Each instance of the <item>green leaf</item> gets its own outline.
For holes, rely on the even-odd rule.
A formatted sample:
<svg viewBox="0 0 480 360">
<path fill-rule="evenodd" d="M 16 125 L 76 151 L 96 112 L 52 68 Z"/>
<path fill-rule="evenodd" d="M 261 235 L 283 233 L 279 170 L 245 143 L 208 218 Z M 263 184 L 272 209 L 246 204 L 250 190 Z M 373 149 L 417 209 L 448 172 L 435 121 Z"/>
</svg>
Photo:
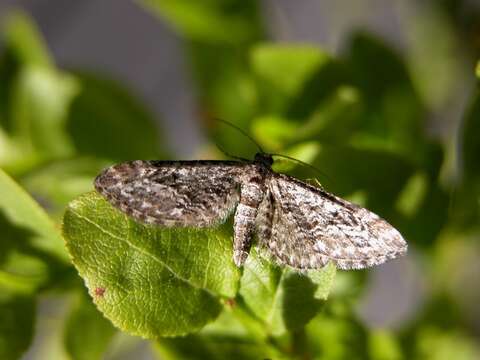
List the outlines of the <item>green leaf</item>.
<svg viewBox="0 0 480 360">
<path fill-rule="evenodd" d="M 59 266 L 66 266 L 68 259 L 61 236 L 59 232 L 43 210 L 35 201 L 6 174 L 0 170 L 0 228 L 2 228 L 2 236 L 0 240 L 0 284 L 23 291 L 30 291 L 42 285 L 54 275 Z"/>
<path fill-rule="evenodd" d="M 353 80 L 355 86 L 362 90 L 368 103 L 376 103 L 381 102 L 384 96 L 397 88 L 414 93 L 410 77 L 406 66 L 399 55 L 379 38 L 364 32 L 360 31 L 351 35 L 346 52 L 346 56 Z M 411 119 L 411 124 L 416 124 L 418 127 L 417 119 Z M 376 76 L 372 76 L 372 72 L 366 69 L 375 69 Z"/>
<path fill-rule="evenodd" d="M 251 118 L 255 115 L 257 104 L 257 91 L 254 80 L 248 65 L 248 57 L 250 46 L 260 39 L 265 38 L 265 33 L 261 18 L 262 14 L 260 3 L 254 0 L 211 0 L 199 2 L 185 0 L 179 1 L 172 1 L 147 0 L 139 2 L 161 17 L 168 20 L 185 39 L 185 47 L 188 54 L 196 89 L 200 113 L 205 119 L 216 118 L 226 119 L 247 130 Z M 238 156 L 251 156 L 248 141 L 239 141 L 238 132 L 231 136 L 214 128 L 211 135 L 215 139 L 215 143 L 229 152 L 233 152 Z M 235 139 L 235 150 L 228 149 Z"/>
<path fill-rule="evenodd" d="M 255 9 L 253 2 L 245 0 L 241 2 L 217 0 L 215 1 L 198 2 L 185 0 L 144 0 L 139 2 L 154 13 L 164 18 L 173 25 L 177 31 L 190 40 L 218 43 L 234 44 L 240 42 L 247 42 L 257 35 L 257 28 L 249 21 Z"/>
<path fill-rule="evenodd" d="M 113 207 L 97 193 L 91 192 L 72 202 L 65 213 L 63 231 L 72 260 L 83 278 L 98 308 L 118 327 L 131 333 L 150 338 L 181 335 L 198 330 L 217 317 L 222 308 L 220 297 L 234 297 L 238 287 L 239 272 L 232 260 L 231 225 L 213 229 L 173 229 L 141 225 L 128 218 Z"/>
<path fill-rule="evenodd" d="M 427 194 L 428 187 L 429 187 L 427 175 L 422 172 L 417 172 L 410 177 L 407 182 L 404 188 L 397 199 L 396 205 L 397 211 L 408 217 L 413 217 L 417 212 L 424 201 Z"/>
<path fill-rule="evenodd" d="M 356 359 L 369 359 L 368 355 L 368 335 L 365 329 L 354 319 L 343 309 L 339 312 L 326 309 L 325 313 L 316 316 L 306 327 L 306 346 L 315 356 L 312 358 L 319 358 L 329 360 Z M 343 304 L 330 304 L 327 308 L 343 307 Z"/>
<path fill-rule="evenodd" d="M 360 95 L 356 89 L 348 86 L 340 86 L 333 90 L 333 94 L 321 100 L 315 110 L 310 114 L 308 118 L 302 119 L 287 118 L 276 115 L 271 115 L 256 117 L 252 122 L 252 133 L 260 144 L 268 150 L 285 152 L 280 150 L 289 147 L 296 143 L 293 147 L 299 146 L 298 142 L 318 143 L 319 142 L 346 144 L 359 127 L 358 123 L 361 106 Z"/>
<path fill-rule="evenodd" d="M 308 78 L 310 76 L 329 60 L 328 56 L 320 51 L 318 47 L 303 45 L 290 46 L 282 45 L 265 44 L 263 45 L 258 45 L 251 51 L 251 62 L 253 70 L 262 80 L 270 83 L 271 85 L 287 95 L 292 95 L 297 93 Z"/>
<path fill-rule="evenodd" d="M 403 356 L 398 341 L 392 334 L 385 330 L 373 330 L 369 335 L 369 355 L 372 360 L 402 360 Z"/>
<path fill-rule="evenodd" d="M 13 224 L 19 227 L 27 229 L 32 232 L 31 242 L 32 246 L 47 253 L 51 254 L 59 259 L 67 261 L 68 258 L 64 248 L 64 242 L 58 230 L 41 207 L 12 179 L 0 169 L 0 209 L 3 215 Z"/>
<path fill-rule="evenodd" d="M 252 333 L 247 331 L 235 317 L 232 311 L 225 309 L 214 323 L 209 324 L 197 334 L 188 336 L 181 338 L 167 338 L 158 340 L 156 344 L 155 349 L 161 358 L 166 360 L 185 359 L 256 359 L 262 358 L 271 359 L 279 359 L 283 358 L 280 352 L 270 344 L 263 338 L 255 337 Z"/>
<path fill-rule="evenodd" d="M 267 345 L 258 344 L 254 340 L 246 338 L 221 335 L 213 336 L 190 335 L 184 338 L 162 339 L 157 345 L 156 349 L 161 359 L 170 360 L 193 360 L 210 359 L 214 360 L 229 359 L 254 360 L 259 359 L 281 359 L 276 352 Z"/>
<path fill-rule="evenodd" d="M 25 12 L 17 11 L 12 13 L 7 17 L 5 27 L 6 46 L 13 52 L 15 57 L 20 63 L 25 64 L 43 67 L 50 67 L 53 63 L 48 51 L 44 40 L 41 36 L 32 19 Z"/>
<path fill-rule="evenodd" d="M 344 85 L 338 87 L 332 91 L 330 95 L 323 100 L 307 120 L 298 130 L 295 137 L 299 140 L 306 139 L 314 139 L 331 143 L 345 143 L 359 127 L 359 114 L 363 106 L 360 93 L 356 88 Z"/>
<path fill-rule="evenodd" d="M 277 151 L 283 147 L 287 143 L 294 139 L 297 131 L 298 125 L 293 122 L 278 116 L 271 116 L 261 116 L 256 118 L 252 121 L 251 130 L 256 140 L 268 149 L 272 151 Z"/>
<path fill-rule="evenodd" d="M 68 121 L 67 128 L 77 152 L 83 155 L 87 155 L 92 157 L 116 160 L 151 159 L 162 158 L 165 154 L 165 148 L 160 147 L 160 131 L 156 128 L 154 118 L 145 108 L 142 104 L 117 82 L 84 73 L 76 73 L 76 77 L 81 85 L 81 91 L 72 104 Z"/>
<path fill-rule="evenodd" d="M 289 171 L 297 166 L 306 166 L 294 160 L 293 159 L 309 164 L 314 161 L 321 149 L 321 146 L 317 142 L 311 141 L 297 144 L 281 152 L 282 155 L 288 156 L 292 159 L 282 158 L 281 156 L 276 156 L 275 161 L 272 167 L 274 171 L 280 172 L 284 172 Z"/>
<path fill-rule="evenodd" d="M 306 272 L 311 281 L 316 285 L 316 289 L 314 294 L 314 298 L 317 299 L 326 301 L 328 298 L 333 286 L 336 273 L 336 268 L 332 263 L 328 263 L 323 269 L 319 270 L 310 270 Z"/>
<path fill-rule="evenodd" d="M 464 171 L 465 177 L 468 179 L 480 180 L 480 170 L 478 164 L 478 157 L 480 153 L 480 140 L 478 136 L 476 136 L 480 131 L 480 88 L 478 88 L 474 94 L 472 101 L 465 115 L 463 127 L 461 134 L 463 139 L 461 142 L 463 148 L 462 148 Z"/>
<path fill-rule="evenodd" d="M 105 161 L 87 157 L 78 157 L 71 159 L 54 161 L 32 171 L 21 177 L 21 184 L 32 194 L 41 201 L 44 207 L 47 208 L 50 215 L 57 219 L 62 215 L 67 204 L 72 200 L 82 194 L 92 190 L 93 186 L 92 179 L 104 168 L 109 164 Z"/>
<path fill-rule="evenodd" d="M 0 287 L 0 358 L 12 360 L 18 359 L 28 348 L 33 338 L 35 314 L 35 303 L 32 297 L 10 293 L 9 291 L 4 288 Z"/>
<path fill-rule="evenodd" d="M 362 147 L 398 153 L 420 163 L 425 153 L 426 137 L 424 131 L 423 121 L 425 118 L 424 107 L 417 95 L 407 68 L 400 56 L 380 40 L 367 34 L 361 32 L 354 34 L 349 42 L 346 59 L 348 71 L 351 75 L 351 82 L 361 95 L 364 108 L 357 123 L 361 125 L 352 143 Z M 372 69 L 375 69 L 375 76 L 372 76 Z"/>
<path fill-rule="evenodd" d="M 27 294 L 31 293 L 49 281 L 49 271 L 47 263 L 38 256 L 30 254 L 31 250 L 27 248 L 24 244 L 16 245 L 15 241 L 27 242 L 29 234 L 20 228 L 16 228 L 9 223 L 7 223 L 3 217 L 0 217 L 0 224 L 3 231 L 3 237 L 1 247 L 4 251 L 0 258 L 0 285 L 7 287 L 12 291 L 19 293 Z"/>
<path fill-rule="evenodd" d="M 8 167 L 10 165 L 23 158 L 25 155 L 20 153 L 18 146 L 12 140 L 7 133 L 0 128 L 0 166 L 4 167 Z"/>
<path fill-rule="evenodd" d="M 454 15 L 460 8 L 460 4 L 450 4 L 433 2 L 427 4 L 409 14 L 401 15 L 404 32 L 404 45 L 406 50 L 403 55 L 417 92 L 432 111 L 442 111 L 446 106 L 450 106 L 452 97 L 458 92 L 464 91 L 462 86 L 472 75 L 465 68 L 465 53 L 456 49 L 463 45 L 465 39 L 460 36 L 463 25 L 452 22 Z M 468 13 L 478 13 L 472 8 L 463 8 Z"/>
<path fill-rule="evenodd" d="M 101 314 L 92 303 L 89 297 L 88 298 L 83 291 L 77 298 L 66 323 L 66 330 L 64 336 L 65 346 L 68 353 L 73 359 L 80 360 L 89 360 L 102 359 L 103 355 L 116 331 L 110 322 L 106 319 Z"/>
<path fill-rule="evenodd" d="M 313 272 L 307 276 L 288 268 L 282 269 L 263 258 L 257 253 L 256 249 L 252 249 L 244 267 L 244 271 L 241 281 L 240 294 L 248 307 L 256 316 L 264 322 L 268 332 L 274 335 L 280 335 L 287 331 L 293 331 L 301 328 L 312 319 L 321 308 L 329 292 L 335 273 L 335 266 L 329 265 L 321 270 Z"/>
<path fill-rule="evenodd" d="M 430 360 L 445 360 L 454 358 L 461 360 L 472 360 L 480 358 L 480 348 L 477 341 L 461 331 L 457 330 L 444 330 L 428 325 L 420 329 L 420 330 L 415 338 L 416 346 L 416 358 Z"/>
<path fill-rule="evenodd" d="M 73 151 L 73 147 L 66 131 L 66 122 L 70 104 L 78 90 L 78 84 L 72 76 L 58 72 L 52 69 L 35 66 L 29 66 L 22 69 L 18 75 L 14 85 L 10 106 L 12 133 L 13 138 L 17 141 L 23 150 L 27 152 L 35 152 L 40 155 L 54 157 L 59 157 L 71 155 Z"/>
<path fill-rule="evenodd" d="M 71 76 L 56 70 L 41 36 L 28 16 L 21 12 L 16 12 L 7 17 L 5 32 L 6 36 L 6 47 L 0 62 L 0 105 L 1 111 L 0 120 L 3 144 L 4 151 L 0 157 L 0 165 L 8 167 L 9 171 L 16 174 L 22 173 L 36 165 L 45 157 L 70 155 L 73 149 L 65 130 L 65 122 L 69 105 L 77 90 L 77 85 Z"/>
<path fill-rule="evenodd" d="M 278 113 L 286 109 L 292 100 L 300 93 L 307 81 L 312 76 L 328 63 L 330 58 L 317 47 L 305 45 L 290 46 L 282 45 L 263 44 L 255 46 L 251 51 L 250 56 L 251 67 L 258 80 L 258 85 L 265 108 L 274 113 Z"/>
<path fill-rule="evenodd" d="M 403 217 L 403 221 L 396 221 L 396 225 L 401 229 L 406 239 L 410 241 L 415 241 L 417 245 L 425 246 L 430 244 L 435 241 L 447 222 L 451 217 L 451 196 L 442 186 L 438 181 L 440 171 L 443 165 L 443 150 L 440 145 L 436 144 L 430 146 L 428 158 L 427 159 L 429 163 L 425 164 L 419 178 L 416 178 L 418 171 L 412 174 L 399 195 L 397 204 L 393 204 L 401 213 Z M 411 202 L 406 207 L 406 201 Z"/>
<path fill-rule="evenodd" d="M 376 151 L 339 146 L 325 145 L 321 146 L 318 155 L 313 164 L 328 176 L 329 181 L 325 183 L 326 189 L 340 196 L 345 196 L 353 194 L 359 191 L 364 191 L 367 197 L 367 202 L 363 205 L 385 216 L 393 212 L 393 207 L 399 194 L 414 171 L 414 167 L 408 162 L 399 156 L 382 151 Z M 307 168 L 297 167 L 294 172 L 298 177 L 303 178 L 311 177 L 311 170 Z M 375 172 L 365 164 L 375 164 Z"/>
<path fill-rule="evenodd" d="M 302 120 L 306 119 L 313 120 L 313 125 L 318 124 L 326 123 L 325 119 L 315 118 L 316 113 L 324 111 L 327 116 L 331 110 L 333 116 L 337 112 L 339 121 L 344 121 L 340 117 L 342 111 L 348 120 L 351 115 L 341 110 L 357 102 L 358 90 L 350 85 L 352 81 L 348 69 L 343 62 L 330 58 L 314 71 L 303 83 L 300 90 L 292 98 L 288 100 L 288 105 L 286 109 L 286 115 L 289 119 Z M 351 89 L 355 89 L 352 93 Z M 356 115 L 354 111 L 353 115 Z"/>
<path fill-rule="evenodd" d="M 295 142 L 304 141 L 309 139 L 317 141 L 324 141 L 328 143 L 346 143 L 358 127 L 358 114 L 361 107 L 360 96 L 356 89 L 348 86 L 341 86 L 333 90 L 333 94 L 322 100 L 313 113 L 301 123 L 297 120 L 284 118 L 276 115 L 262 116 L 255 118 L 252 122 L 252 132 L 257 140 L 268 149 L 276 151 Z"/>
</svg>

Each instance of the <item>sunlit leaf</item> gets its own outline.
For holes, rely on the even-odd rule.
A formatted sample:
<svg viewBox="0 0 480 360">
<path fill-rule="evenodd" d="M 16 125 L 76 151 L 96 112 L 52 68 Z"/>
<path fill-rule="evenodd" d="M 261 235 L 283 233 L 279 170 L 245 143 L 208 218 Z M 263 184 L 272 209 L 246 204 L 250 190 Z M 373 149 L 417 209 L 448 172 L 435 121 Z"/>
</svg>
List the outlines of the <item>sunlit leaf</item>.
<svg viewBox="0 0 480 360">
<path fill-rule="evenodd" d="M 282 148 L 283 146 L 294 138 L 297 132 L 298 125 L 286 119 L 276 116 L 260 116 L 262 117 L 255 118 L 252 123 L 252 133 L 260 144 L 270 151 L 275 151 Z"/>
<path fill-rule="evenodd" d="M 5 47 L 0 62 L 0 75 L 1 79 L 0 92 L 0 122 L 3 144 L 0 144 L 0 161 L 2 166 L 6 166 L 11 173 L 18 174 L 27 171 L 39 163 L 46 157 L 55 157 L 71 155 L 73 150 L 66 132 L 65 123 L 69 105 L 77 90 L 77 85 L 73 77 L 63 72 L 56 70 L 45 43 L 29 16 L 22 12 L 17 11 L 6 16 L 5 29 Z"/>
<path fill-rule="evenodd" d="M 394 336 L 394 335 L 387 331 L 377 330 L 373 330 L 369 335 L 368 346 L 369 344 L 369 355 L 372 360 L 401 360 L 404 358 L 399 345 L 398 340 Z"/>
<path fill-rule="evenodd" d="M 250 59 L 253 72 L 256 76 L 258 80 L 258 85 L 263 98 L 262 102 L 264 102 L 269 111 L 277 113 L 286 110 L 292 99 L 299 94 L 305 84 L 310 77 L 329 61 L 329 56 L 316 47 L 304 45 L 281 45 L 264 44 L 255 46 L 251 52 Z"/>
<path fill-rule="evenodd" d="M 0 283 L 13 289 L 24 291 L 31 291 L 42 285 L 54 275 L 53 271 L 59 271 L 58 266 L 65 266 L 68 259 L 59 230 L 54 225 L 40 206 L 17 184 L 7 175 L 0 170 L 0 228 L 2 228 L 2 235 L 0 239 Z"/>
<path fill-rule="evenodd" d="M 224 228 L 210 229 L 171 229 L 141 225 L 127 218 L 96 193 L 89 193 L 70 203 L 64 217 L 64 233 L 72 260 L 83 278 L 98 308 L 118 327 L 131 333 L 151 338 L 180 335 L 198 330 L 217 317 L 221 310 L 220 297 L 235 297 L 239 273 L 232 260 L 232 247 L 230 237 Z"/>
<path fill-rule="evenodd" d="M 66 122 L 70 104 L 78 90 L 78 85 L 73 77 L 48 68 L 34 67 L 25 67 L 19 74 L 16 81 L 10 105 L 11 118 L 13 137 L 17 140 L 21 147 L 27 151 L 35 152 L 41 156 L 54 157 L 64 157 L 73 154 L 73 147 L 66 131 Z"/>
<path fill-rule="evenodd" d="M 198 41 L 233 44 L 239 42 L 245 42 L 256 36 L 257 30 L 248 20 L 251 10 L 254 6 L 248 4 L 249 0 L 236 5 L 231 1 L 218 1 L 199 2 L 184 0 L 142 0 L 141 3 L 154 13 L 159 15 L 173 25 L 176 30 L 187 38 Z"/>
<path fill-rule="evenodd" d="M 85 157 L 78 157 L 73 159 L 54 161 L 30 172 L 26 175 L 22 177 L 22 184 L 35 198 L 39 200 L 48 211 L 50 215 L 56 218 L 63 213 L 65 206 L 72 200 L 80 195 L 93 189 L 93 180 L 98 173 L 110 163 L 95 158 Z"/>
<path fill-rule="evenodd" d="M 272 86 L 288 95 L 293 95 L 301 89 L 301 87 L 308 78 L 312 74 L 330 58 L 315 46 L 294 46 L 265 44 L 257 46 L 252 50 L 251 57 L 252 67 L 256 74 L 264 80 L 270 82 Z"/>
<path fill-rule="evenodd" d="M 52 60 L 49 54 L 44 41 L 32 20 L 25 12 L 17 11 L 12 13 L 7 17 L 5 25 L 5 35 L 7 47 L 14 53 L 17 60 L 23 64 L 38 66 L 43 67 L 48 67 L 52 66 Z"/>
<path fill-rule="evenodd" d="M 311 277 L 286 268 L 282 269 L 258 255 L 257 251 L 252 250 L 246 263 L 241 281 L 240 294 L 251 311 L 264 322 L 268 332 L 279 335 L 288 330 L 293 331 L 301 328 L 313 318 L 320 309 L 330 289 L 335 272 L 335 266 L 329 265 L 323 269 L 313 273 Z"/>
<path fill-rule="evenodd" d="M 282 150 L 278 156 L 274 156 L 275 161 L 272 167 L 274 171 L 281 172 L 285 172 L 291 170 L 297 166 L 307 166 L 314 161 L 317 156 L 321 150 L 321 145 L 313 141 L 305 142 L 299 143 L 284 150 Z M 283 157 L 280 155 L 288 156 L 290 158 Z M 316 170 L 312 168 L 313 172 Z M 300 163 L 303 162 L 304 164 Z"/>
</svg>

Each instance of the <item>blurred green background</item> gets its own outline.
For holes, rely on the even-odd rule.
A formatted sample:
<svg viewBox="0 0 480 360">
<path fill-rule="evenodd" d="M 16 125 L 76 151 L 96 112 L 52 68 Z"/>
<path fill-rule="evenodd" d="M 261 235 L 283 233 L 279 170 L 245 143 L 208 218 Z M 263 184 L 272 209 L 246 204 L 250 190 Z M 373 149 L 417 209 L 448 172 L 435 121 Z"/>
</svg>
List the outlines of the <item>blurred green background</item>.
<svg viewBox="0 0 480 360">
<path fill-rule="evenodd" d="M 168 341 L 159 346 L 118 332 L 99 314 L 85 295 L 82 283 L 64 250 L 58 230 L 66 203 L 92 188 L 92 180 L 105 165 L 132 159 L 225 158 L 215 145 L 237 156 L 252 158 L 257 149 L 245 136 L 213 119 L 222 118 L 248 131 L 266 151 L 291 155 L 320 169 L 324 176 L 285 160 L 277 161 L 275 169 L 306 179 L 317 178 L 327 190 L 363 205 L 387 219 L 402 232 L 410 245 L 408 256 L 370 271 L 337 273 L 332 294 L 323 311 L 307 326 L 304 347 L 308 349 L 308 359 L 480 359 L 480 165 L 480 102 L 476 66 L 480 51 L 480 5 L 472 1 L 353 1 L 145 0 L 134 3 L 118 1 L 74 3 L 5 1 L 0 7 L 1 35 L 0 74 L 0 166 L 5 173 L 0 175 L 0 359 L 84 359 L 225 358 L 256 358 L 254 348 L 232 356 L 241 343 L 219 345 L 200 336 Z"/>
</svg>

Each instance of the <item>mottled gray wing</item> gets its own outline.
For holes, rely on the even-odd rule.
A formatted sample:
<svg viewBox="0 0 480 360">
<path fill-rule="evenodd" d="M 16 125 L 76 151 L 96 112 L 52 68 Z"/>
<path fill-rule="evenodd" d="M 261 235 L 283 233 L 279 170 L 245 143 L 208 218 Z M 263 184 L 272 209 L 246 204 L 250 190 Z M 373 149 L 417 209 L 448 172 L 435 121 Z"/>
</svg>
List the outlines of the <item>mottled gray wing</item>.
<svg viewBox="0 0 480 360">
<path fill-rule="evenodd" d="M 106 169 L 95 179 L 95 188 L 113 205 L 140 222 L 165 226 L 193 226 L 198 227 L 209 226 L 225 220 L 235 207 L 239 200 L 239 175 L 241 168 L 241 163 L 232 161 L 181 161 L 177 162 L 167 161 L 134 161 L 115 165 Z"/>
<path fill-rule="evenodd" d="M 379 264 L 405 253 L 407 249 L 407 245 L 400 233 L 384 220 L 368 210 L 341 199 L 318 188 L 285 175 L 272 173 L 267 180 L 268 193 L 260 207 L 257 225 L 260 243 L 267 247 L 279 262 L 299 269 L 311 269 L 323 267 L 328 261 L 334 262 L 337 267 L 343 269 L 360 269 Z"/>
</svg>

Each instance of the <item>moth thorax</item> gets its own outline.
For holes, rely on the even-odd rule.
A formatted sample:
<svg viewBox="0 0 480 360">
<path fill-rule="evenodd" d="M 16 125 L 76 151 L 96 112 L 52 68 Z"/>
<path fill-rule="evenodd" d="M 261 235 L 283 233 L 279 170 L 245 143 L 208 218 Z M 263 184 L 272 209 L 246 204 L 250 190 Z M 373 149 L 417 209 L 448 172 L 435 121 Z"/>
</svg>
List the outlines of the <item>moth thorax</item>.
<svg viewBox="0 0 480 360">
<path fill-rule="evenodd" d="M 273 159 L 272 155 L 264 153 L 257 153 L 255 156 L 254 161 L 258 163 L 260 163 L 268 167 L 271 167 L 273 163 Z"/>
</svg>

